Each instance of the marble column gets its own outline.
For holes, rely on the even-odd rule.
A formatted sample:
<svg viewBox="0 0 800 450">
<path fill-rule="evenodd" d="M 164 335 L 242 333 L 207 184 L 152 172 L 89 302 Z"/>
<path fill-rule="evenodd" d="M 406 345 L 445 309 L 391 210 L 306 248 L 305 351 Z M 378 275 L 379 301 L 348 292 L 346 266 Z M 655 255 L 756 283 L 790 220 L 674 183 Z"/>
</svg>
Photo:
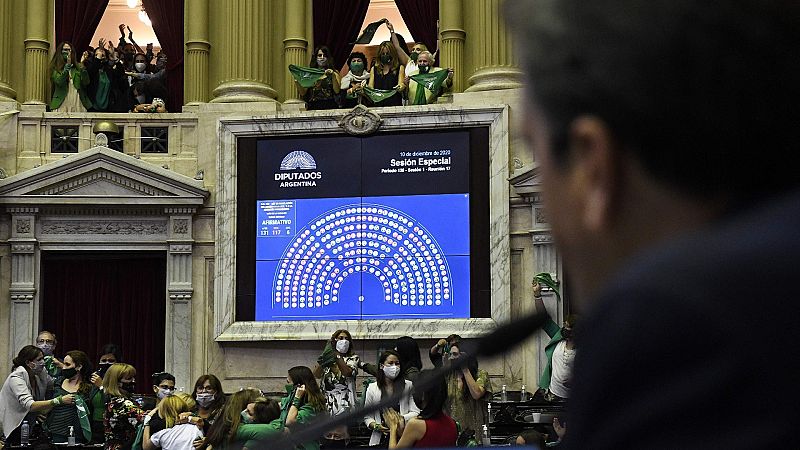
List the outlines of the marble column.
<svg viewBox="0 0 800 450">
<path fill-rule="evenodd" d="M 307 53 L 308 41 L 305 35 L 307 9 L 305 1 L 292 0 L 286 2 L 285 26 L 284 53 L 284 62 L 287 67 L 291 64 L 303 66 L 307 64 Z M 286 103 L 304 103 L 299 97 L 299 92 L 291 76 L 286 76 L 284 88 Z"/>
<path fill-rule="evenodd" d="M 464 45 L 466 33 L 464 29 L 463 20 L 463 7 L 462 0 L 440 0 L 440 21 L 441 47 L 439 51 L 441 67 L 448 67 L 454 69 L 452 92 L 460 92 L 463 90 L 464 68 Z"/>
<path fill-rule="evenodd" d="M 208 70 L 210 46 L 208 39 L 208 18 L 209 11 L 208 0 L 186 0 L 185 6 L 186 28 L 187 35 L 186 48 L 184 95 L 186 105 L 192 105 L 207 102 L 209 89 L 208 80 Z"/>
<path fill-rule="evenodd" d="M 167 316 L 171 319 L 166 322 L 167 344 L 165 348 L 165 367 L 172 367 L 171 372 L 176 378 L 176 386 L 191 386 L 191 356 L 193 277 L 192 255 L 193 251 L 192 222 L 192 215 L 196 212 L 195 208 L 166 208 L 165 213 L 170 216 L 168 231 L 167 288 L 168 293 Z"/>
<path fill-rule="evenodd" d="M 516 64 L 511 43 L 511 38 L 505 27 L 500 10 L 501 0 L 464 0 L 464 9 L 471 12 L 464 16 L 468 47 L 471 64 L 466 92 L 521 88 L 521 72 Z"/>
<path fill-rule="evenodd" d="M 12 0 L 0 0 L 0 102 L 5 101 L 12 101 L 16 98 L 17 94 L 11 85 L 12 43 L 13 38 L 12 33 Z"/>
<path fill-rule="evenodd" d="M 12 215 L 11 230 L 11 237 L 8 241 L 11 253 L 11 279 L 9 291 L 10 297 L 10 323 L 9 350 L 13 353 L 32 342 L 38 327 L 36 320 L 38 316 L 36 297 L 36 250 L 37 242 L 35 236 L 37 208 L 21 207 L 11 207 L 6 210 Z"/>
<path fill-rule="evenodd" d="M 269 66 L 272 61 L 270 57 L 271 40 L 272 0 L 228 0 L 220 11 L 222 15 L 221 22 L 225 30 L 221 37 L 219 47 L 215 53 L 223 69 L 220 83 L 212 92 L 213 98 L 211 102 L 225 103 L 275 101 L 277 93 L 270 84 L 270 70 Z"/>
<path fill-rule="evenodd" d="M 25 61 L 25 104 L 45 104 L 48 100 L 49 93 L 48 84 L 48 53 L 50 45 L 48 38 L 48 29 L 50 25 L 47 0 L 28 0 L 26 16 Z"/>
</svg>

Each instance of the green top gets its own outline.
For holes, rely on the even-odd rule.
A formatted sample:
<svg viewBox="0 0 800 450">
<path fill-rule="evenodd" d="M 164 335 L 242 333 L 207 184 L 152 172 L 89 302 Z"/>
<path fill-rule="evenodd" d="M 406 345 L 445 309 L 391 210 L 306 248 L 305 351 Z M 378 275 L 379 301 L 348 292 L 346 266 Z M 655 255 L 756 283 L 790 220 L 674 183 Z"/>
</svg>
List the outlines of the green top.
<svg viewBox="0 0 800 450">
<path fill-rule="evenodd" d="M 46 423 L 47 429 L 51 435 L 52 441 L 60 443 L 66 442 L 69 435 L 69 427 L 73 426 L 73 432 L 77 442 L 89 442 L 91 439 L 91 432 L 86 414 L 86 401 L 89 395 L 83 394 L 79 391 L 74 393 L 66 391 L 62 386 L 64 379 L 61 378 L 57 380 L 54 390 L 54 396 L 57 397 L 71 394 L 75 396 L 76 404 L 60 404 L 54 407 L 47 416 Z M 81 415 L 86 419 L 81 421 Z M 80 411 L 79 406 L 84 410 Z"/>
<path fill-rule="evenodd" d="M 224 450 L 239 450 L 245 447 L 249 449 L 255 448 L 258 442 L 279 437 L 282 433 L 282 425 L 284 418 L 280 417 L 266 424 L 243 424 L 239 426 L 233 443 L 227 443 L 223 446 Z M 310 404 L 302 404 L 298 409 L 298 413 L 295 421 L 302 424 L 309 423 L 316 417 L 317 413 Z M 297 447 L 307 450 L 320 450 L 320 446 L 318 441 L 311 441 Z M 286 396 L 281 401 L 282 410 L 287 406 L 290 397 Z"/>
<path fill-rule="evenodd" d="M 51 111 L 54 111 L 60 107 L 66 98 L 70 79 L 72 80 L 73 87 L 78 91 L 81 102 L 85 108 L 90 109 L 93 105 L 86 92 L 86 88 L 90 81 L 88 73 L 84 67 L 80 66 L 74 66 L 70 69 L 54 70 L 51 75 L 51 80 L 53 84 L 53 92 L 50 107 Z"/>
<path fill-rule="evenodd" d="M 543 329 L 551 339 L 545 347 L 545 351 L 547 358 L 547 363 L 543 371 L 539 381 L 539 388 L 547 390 L 550 386 L 552 371 L 552 357 L 556 346 L 563 338 L 561 335 L 561 329 L 556 322 L 549 318 L 543 327 Z"/>
</svg>

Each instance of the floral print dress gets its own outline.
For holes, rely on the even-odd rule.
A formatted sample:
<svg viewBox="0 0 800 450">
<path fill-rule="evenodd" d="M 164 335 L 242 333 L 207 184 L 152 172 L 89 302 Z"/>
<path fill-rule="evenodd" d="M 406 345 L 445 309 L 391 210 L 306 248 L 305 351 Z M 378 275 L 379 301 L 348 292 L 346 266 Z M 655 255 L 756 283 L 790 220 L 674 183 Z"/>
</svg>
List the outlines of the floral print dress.
<svg viewBox="0 0 800 450">
<path fill-rule="evenodd" d="M 105 436 L 105 450 L 130 449 L 135 439 L 138 424 L 142 422 L 147 412 L 139 407 L 135 402 L 125 397 L 112 396 L 107 399 L 105 406 L 104 418 Z"/>
</svg>

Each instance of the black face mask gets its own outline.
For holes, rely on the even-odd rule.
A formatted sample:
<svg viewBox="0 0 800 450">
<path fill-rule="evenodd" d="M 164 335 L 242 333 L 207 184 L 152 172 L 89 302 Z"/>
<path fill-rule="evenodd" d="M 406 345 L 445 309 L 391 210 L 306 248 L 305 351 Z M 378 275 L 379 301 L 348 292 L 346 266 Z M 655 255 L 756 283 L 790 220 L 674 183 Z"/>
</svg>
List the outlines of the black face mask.
<svg viewBox="0 0 800 450">
<path fill-rule="evenodd" d="M 125 382 L 119 384 L 119 387 L 124 390 L 129 394 L 133 394 L 135 390 L 135 383 L 133 382 Z"/>
<path fill-rule="evenodd" d="M 569 339 L 571 338 L 573 334 L 573 330 L 570 328 L 562 328 L 561 330 L 561 334 L 564 339 Z"/>
<path fill-rule="evenodd" d="M 380 56 L 380 60 L 385 64 L 387 64 L 391 63 L 392 59 L 392 56 L 388 54 L 384 54 Z"/>
<path fill-rule="evenodd" d="M 64 378 L 69 379 L 76 375 L 78 373 L 77 368 L 73 367 L 71 368 L 63 369 L 61 373 Z"/>
</svg>

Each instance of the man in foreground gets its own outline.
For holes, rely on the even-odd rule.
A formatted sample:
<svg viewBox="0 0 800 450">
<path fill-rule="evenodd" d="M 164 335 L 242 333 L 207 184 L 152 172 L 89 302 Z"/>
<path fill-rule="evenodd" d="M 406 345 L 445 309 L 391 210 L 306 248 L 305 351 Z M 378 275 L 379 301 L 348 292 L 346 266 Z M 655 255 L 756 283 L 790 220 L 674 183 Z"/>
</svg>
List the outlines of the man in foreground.
<svg viewBox="0 0 800 450">
<path fill-rule="evenodd" d="M 506 13 L 527 79 L 519 128 L 532 148 L 540 174 L 546 209 L 583 320 L 576 338 L 582 348 L 576 359 L 564 445 L 568 448 L 777 448 L 791 446 L 800 423 L 800 361 L 793 349 L 800 340 L 800 284 L 797 280 L 800 263 L 800 177 L 796 163 L 800 60 L 794 46 L 800 39 L 800 2 L 770 0 L 707 2 L 694 0 L 507 0 Z"/>
</svg>

